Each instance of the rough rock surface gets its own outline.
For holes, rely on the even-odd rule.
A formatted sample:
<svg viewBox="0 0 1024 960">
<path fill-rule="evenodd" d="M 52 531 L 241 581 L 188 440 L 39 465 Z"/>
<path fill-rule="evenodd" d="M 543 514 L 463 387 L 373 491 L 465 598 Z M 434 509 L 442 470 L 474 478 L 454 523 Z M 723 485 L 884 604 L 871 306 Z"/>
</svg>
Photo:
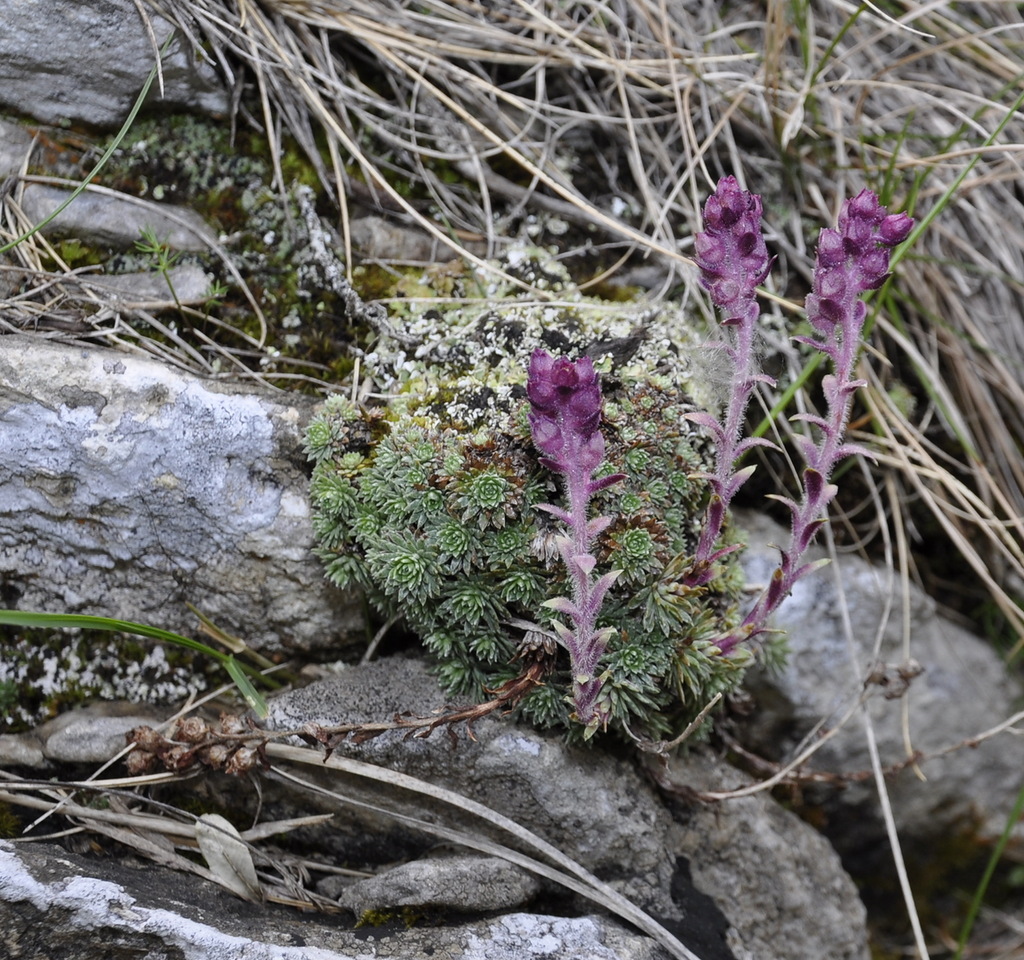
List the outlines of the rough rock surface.
<svg viewBox="0 0 1024 960">
<path fill-rule="evenodd" d="M 339 901 L 359 918 L 369 911 L 399 907 L 444 908 L 462 913 L 481 913 L 511 909 L 524 905 L 536 895 L 541 886 L 535 877 L 505 860 L 494 857 L 462 856 L 440 856 L 413 861 L 383 872 L 371 878 L 348 885 L 340 894 Z"/>
<path fill-rule="evenodd" d="M 74 236 L 92 245 L 130 248 L 142 235 L 144 230 L 151 230 L 156 238 L 173 249 L 187 251 L 206 250 L 216 235 L 191 208 L 135 200 L 129 197 L 95 193 L 86 189 L 41 230 L 46 236 Z M 40 223 L 67 201 L 72 191 L 39 184 L 31 183 L 25 186 L 21 199 L 22 210 L 31 223 Z"/>
<path fill-rule="evenodd" d="M 731 924 L 726 940 L 736 960 L 754 960 L 784 956 L 793 960 L 860 960 L 868 955 L 862 931 L 867 915 L 853 884 L 841 866 L 839 856 L 826 839 L 782 807 L 765 792 L 712 805 L 693 804 L 679 818 L 683 831 L 675 849 L 687 859 L 695 888 L 719 905 Z M 670 781 L 697 790 L 733 789 L 747 782 L 738 772 L 697 752 L 670 760 L 667 775 Z"/>
<path fill-rule="evenodd" d="M 473 724 L 473 739 L 458 731 L 454 743 L 440 730 L 427 739 L 408 738 L 399 730 L 358 745 L 343 742 L 335 752 L 427 780 L 470 797 L 522 823 L 590 869 L 630 879 L 627 895 L 654 902 L 661 910 L 671 909 L 667 892 L 674 866 L 666 851 L 671 820 L 656 795 L 631 764 L 602 751 L 566 749 L 560 738 L 508 723 L 486 720 Z M 357 667 L 271 700 L 267 728 L 287 731 L 311 722 L 325 725 L 386 719 L 407 711 L 426 717 L 444 704 L 444 696 L 423 660 L 392 658 Z M 368 814 L 345 813 L 354 838 L 365 836 L 368 827 L 390 833 L 394 828 Z M 408 812 L 422 811 L 424 801 L 417 798 Z M 346 784 L 347 793 L 358 797 L 359 786 Z M 329 773 L 316 779 L 335 788 Z M 371 800 L 380 788 L 373 783 L 366 799 Z M 307 768 L 302 773 L 309 779 L 318 773 Z"/>
<path fill-rule="evenodd" d="M 85 345 L 62 345 L 31 336 L 0 337 L 0 426 L 5 450 L 0 466 L 0 579 L 9 605 L 20 609 L 93 614 L 140 621 L 187 633 L 196 623 L 184 604 L 190 602 L 225 629 L 261 649 L 335 646 L 362 629 L 360 609 L 324 582 L 321 567 L 314 557 L 301 435 L 311 404 L 306 398 L 208 382 L 145 358 Z"/>
<path fill-rule="evenodd" d="M 149 4 L 137 5 L 131 0 L 17 0 L 0 4 L 0 64 L 3 64 L 0 103 L 47 123 L 80 122 L 101 126 L 117 126 L 124 120 L 158 57 L 139 11 L 145 9 L 151 20 L 158 49 L 171 33 L 171 24 L 155 14 Z M 187 106 L 217 114 L 229 112 L 230 100 L 210 63 L 197 63 L 187 45 L 178 40 L 163 61 L 164 106 Z M 150 95 L 153 102 L 160 95 L 155 83 Z"/>
<path fill-rule="evenodd" d="M 768 755 L 784 756 L 823 718 L 838 718 L 860 695 L 880 637 L 879 659 L 886 664 L 887 690 L 876 687 L 869 708 L 883 766 L 907 759 L 903 712 L 907 710 L 910 745 L 926 754 L 960 743 L 998 725 L 1014 714 L 1021 693 L 994 650 L 974 635 L 937 614 L 933 601 L 911 585 L 907 641 L 905 645 L 900 586 L 895 577 L 855 556 L 842 556 L 837 562 L 801 580 L 775 617 L 775 625 L 788 634 L 790 655 L 783 671 L 760 677 L 755 687 L 762 708 L 751 725 L 753 744 Z M 925 838 L 977 821 L 985 835 L 999 836 L 1015 799 L 1024 762 L 1024 745 L 1018 737 L 1003 736 L 920 763 L 925 780 L 906 768 L 889 785 L 895 820 L 903 833 Z M 778 559 L 773 544 L 784 543 L 788 532 L 763 516 L 744 513 L 739 519 L 750 540 L 743 562 L 749 583 L 765 583 Z M 812 769 L 850 773 L 871 768 L 862 720 L 857 715 L 813 757 Z M 837 804 L 859 809 L 854 828 L 863 843 L 869 826 L 864 817 L 878 806 L 871 782 L 853 782 L 834 797 Z M 909 655 L 924 668 L 903 697 L 885 698 L 900 685 L 897 668 Z M 843 622 L 844 605 L 849 613 L 849 640 Z M 826 555 L 821 548 L 812 548 L 811 559 Z"/>
<path fill-rule="evenodd" d="M 45 767 L 51 763 L 98 764 L 106 762 L 125 748 L 125 736 L 128 731 L 141 725 L 152 725 L 165 719 L 169 711 L 123 702 L 99 702 L 80 709 L 67 711 L 26 733 L 0 735 L 0 767 L 13 766 L 37 769 Z"/>
<path fill-rule="evenodd" d="M 664 956 L 651 942 L 602 917 L 568 918 L 516 913 L 473 923 L 407 929 L 403 921 L 385 927 L 352 929 L 348 919 L 321 917 L 240 901 L 209 883 L 150 864 L 135 867 L 121 862 L 85 860 L 48 845 L 14 845 L 0 841 L 0 944 L 22 960 L 59 957 L 63 960 L 179 960 L 426 960 L 530 960 L 556 957 L 560 960 L 663 960 Z"/>
<path fill-rule="evenodd" d="M 391 733 L 359 745 L 341 744 L 336 753 L 388 766 L 458 792 L 524 824 L 671 925 L 672 931 L 705 960 L 741 960 L 770 956 L 783 960 L 818 960 L 822 957 L 862 960 L 867 955 L 865 913 L 854 886 L 825 839 L 766 795 L 710 807 L 690 805 L 674 820 L 658 794 L 632 764 L 603 748 L 569 748 L 561 739 L 504 721 L 486 720 L 474 725 L 475 741 L 461 735 L 455 744 L 438 732 L 425 741 Z M 288 730 L 309 722 L 328 725 L 346 721 L 383 719 L 406 710 L 427 715 L 443 701 L 423 662 L 392 658 L 354 669 L 274 699 L 267 725 Z M 717 760 L 696 754 L 673 762 L 669 773 L 676 784 L 697 789 L 733 787 L 739 774 Z M 334 806 L 339 812 L 331 826 L 342 856 L 346 839 L 371 833 L 399 844 L 391 828 L 369 815 Z M 338 791 L 338 780 L 303 769 L 303 776 Z M 358 786 L 344 780 L 345 796 L 361 798 Z M 421 813 L 432 808 L 419 801 L 408 809 Z M 380 786 L 366 798 L 381 801 Z"/>
</svg>

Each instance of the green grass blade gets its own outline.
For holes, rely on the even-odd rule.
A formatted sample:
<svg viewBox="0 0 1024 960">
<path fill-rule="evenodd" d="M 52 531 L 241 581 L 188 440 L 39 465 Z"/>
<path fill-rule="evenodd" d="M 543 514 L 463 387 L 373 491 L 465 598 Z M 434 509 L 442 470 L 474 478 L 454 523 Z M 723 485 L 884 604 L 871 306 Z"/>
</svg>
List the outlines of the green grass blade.
<svg viewBox="0 0 1024 960">
<path fill-rule="evenodd" d="M 228 656 L 225 662 L 225 668 L 248 705 L 256 714 L 261 719 L 268 715 L 269 710 L 266 700 L 256 689 L 238 661 L 232 656 Z"/>
<path fill-rule="evenodd" d="M 962 927 L 954 960 L 962 960 L 967 942 L 990 882 L 1024 810 L 1024 785 L 1019 792 L 1002 834 L 993 849 L 982 877 L 976 889 Z"/>
<path fill-rule="evenodd" d="M 224 665 L 228 659 L 228 655 L 194 639 L 155 627 L 128 621 L 96 616 L 9 610 L 0 610 L 0 625 L 6 625 L 36 628 L 56 628 L 85 629 L 120 632 L 157 639 L 200 652 L 212 657 Z"/>
</svg>

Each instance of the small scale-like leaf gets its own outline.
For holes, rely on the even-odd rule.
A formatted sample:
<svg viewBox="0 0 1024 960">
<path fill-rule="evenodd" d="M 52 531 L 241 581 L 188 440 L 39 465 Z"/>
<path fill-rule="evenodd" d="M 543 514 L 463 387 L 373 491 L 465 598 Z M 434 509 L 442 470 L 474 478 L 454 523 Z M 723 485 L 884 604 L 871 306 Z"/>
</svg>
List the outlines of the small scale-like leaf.
<svg viewBox="0 0 1024 960">
<path fill-rule="evenodd" d="M 564 562 L 568 565 L 571 559 L 574 555 L 575 545 L 573 541 L 570 537 L 563 535 L 559 535 L 554 538 L 554 544 L 558 550 Z"/>
<path fill-rule="evenodd" d="M 825 479 L 821 472 L 811 467 L 807 467 L 803 472 L 802 478 L 807 497 L 807 501 L 809 505 L 821 504 L 821 499 L 825 490 Z"/>
<path fill-rule="evenodd" d="M 596 565 L 596 558 L 589 554 L 577 554 L 572 557 L 572 563 L 583 575 L 588 576 L 593 570 Z"/>
<path fill-rule="evenodd" d="M 606 592 L 623 572 L 623 570 L 619 569 L 608 572 L 596 580 L 592 588 L 590 600 L 595 606 L 599 606 Z"/>
<path fill-rule="evenodd" d="M 600 516 L 592 519 L 587 523 L 586 534 L 591 539 L 600 535 L 612 522 L 613 518 L 609 516 Z"/>
<path fill-rule="evenodd" d="M 795 545 L 799 555 L 804 552 L 813 540 L 817 533 L 828 521 L 824 518 L 810 522 L 800 533 Z"/>
<path fill-rule="evenodd" d="M 552 626 L 555 632 L 557 640 L 571 652 L 573 651 L 575 644 L 575 635 L 571 630 L 559 621 L 552 621 Z"/>
<path fill-rule="evenodd" d="M 809 562 L 803 565 L 797 570 L 793 576 L 794 580 L 799 579 L 806 575 L 826 566 L 831 562 L 829 557 L 824 557 L 817 560 Z"/>
<path fill-rule="evenodd" d="M 579 618 L 580 612 L 578 608 L 572 601 L 565 597 L 556 597 L 543 602 L 541 605 L 554 611 L 574 618 Z"/>
<path fill-rule="evenodd" d="M 860 444 L 850 443 L 841 445 L 836 452 L 835 456 L 837 461 L 851 456 L 861 456 L 874 461 L 877 459 L 874 453 L 866 447 Z"/>
<path fill-rule="evenodd" d="M 725 439 L 725 434 L 723 429 L 716 419 L 706 412 L 700 411 L 685 413 L 684 419 L 706 429 L 715 437 L 716 441 L 721 442 Z"/>
<path fill-rule="evenodd" d="M 831 426 L 827 420 L 817 415 L 809 413 L 799 413 L 793 415 L 788 419 L 792 422 L 806 422 L 818 427 L 827 433 L 831 433 Z"/>
<path fill-rule="evenodd" d="M 794 438 L 798 446 L 805 461 L 809 463 L 814 463 L 818 460 L 819 454 L 818 448 L 810 438 L 801 434 L 796 434 Z"/>
<path fill-rule="evenodd" d="M 737 444 L 735 451 L 735 457 L 738 459 L 752 448 L 759 447 L 767 448 L 777 452 L 780 449 L 777 444 L 772 441 L 762 437 L 751 437 L 743 440 Z"/>
<path fill-rule="evenodd" d="M 803 343 L 828 356 L 834 359 L 835 351 L 831 345 L 807 336 L 800 335 L 792 337 L 794 342 Z"/>
<path fill-rule="evenodd" d="M 786 496 L 774 494 L 765 494 L 766 498 L 774 500 L 781 503 L 787 507 L 794 516 L 799 512 L 799 505 L 792 499 Z"/>
<path fill-rule="evenodd" d="M 572 517 L 563 509 L 553 505 L 544 503 L 535 505 L 536 509 L 550 514 L 563 523 L 570 524 Z"/>
<path fill-rule="evenodd" d="M 727 501 L 731 501 L 735 494 L 756 470 L 756 465 L 750 465 L 736 472 L 730 479 L 726 487 L 724 497 Z"/>
<path fill-rule="evenodd" d="M 720 548 L 711 554 L 708 558 L 707 562 L 709 565 L 714 563 L 726 556 L 742 549 L 743 544 L 730 544 L 730 545 Z"/>
<path fill-rule="evenodd" d="M 609 487 L 622 480 L 626 479 L 626 474 L 620 473 L 616 473 L 591 481 L 588 485 L 588 493 L 593 494 Z"/>
</svg>

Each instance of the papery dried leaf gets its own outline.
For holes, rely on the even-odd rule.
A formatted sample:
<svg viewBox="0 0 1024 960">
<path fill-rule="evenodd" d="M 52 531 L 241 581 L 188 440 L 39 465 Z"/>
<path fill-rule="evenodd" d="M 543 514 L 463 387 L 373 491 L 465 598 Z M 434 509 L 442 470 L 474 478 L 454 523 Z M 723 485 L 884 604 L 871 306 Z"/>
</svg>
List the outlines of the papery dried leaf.
<svg viewBox="0 0 1024 960">
<path fill-rule="evenodd" d="M 243 899 L 253 902 L 262 902 L 263 896 L 250 851 L 234 826 L 222 816 L 215 814 L 203 814 L 197 821 L 195 831 L 200 850 L 210 870 L 217 882 Z"/>
</svg>

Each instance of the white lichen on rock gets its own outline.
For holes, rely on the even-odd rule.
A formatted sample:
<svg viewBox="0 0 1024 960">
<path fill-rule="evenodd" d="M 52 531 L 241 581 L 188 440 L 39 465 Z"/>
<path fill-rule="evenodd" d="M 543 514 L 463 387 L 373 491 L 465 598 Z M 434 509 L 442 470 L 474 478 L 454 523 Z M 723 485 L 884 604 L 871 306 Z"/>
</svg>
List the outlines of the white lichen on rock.
<svg viewBox="0 0 1024 960">
<path fill-rule="evenodd" d="M 92 700 L 123 700 L 139 703 L 161 704 L 179 702 L 206 689 L 209 683 L 204 666 L 193 655 L 175 650 L 170 659 L 162 646 L 120 640 L 107 636 L 71 632 L 63 634 L 33 634 L 4 641 L 3 655 L 0 659 L 0 732 L 30 728 L 69 707 Z"/>
</svg>

